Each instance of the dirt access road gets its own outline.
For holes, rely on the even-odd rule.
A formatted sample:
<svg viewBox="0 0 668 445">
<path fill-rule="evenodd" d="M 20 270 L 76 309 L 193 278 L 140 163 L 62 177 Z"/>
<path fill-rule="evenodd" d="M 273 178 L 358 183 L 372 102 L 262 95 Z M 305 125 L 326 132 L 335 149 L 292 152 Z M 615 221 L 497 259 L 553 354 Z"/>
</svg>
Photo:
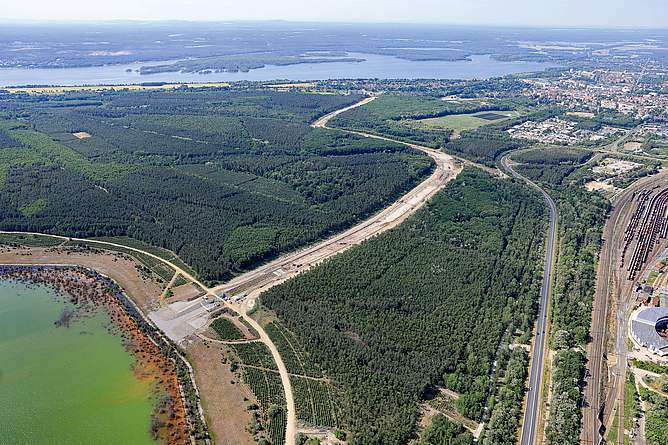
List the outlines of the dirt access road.
<svg viewBox="0 0 668 445">
<path fill-rule="evenodd" d="M 254 302 L 261 292 L 289 278 L 302 271 L 307 270 L 322 261 L 398 224 L 418 209 L 449 181 L 455 177 L 463 169 L 455 164 L 454 158 L 444 153 L 425 147 L 404 143 L 404 144 L 425 152 L 436 161 L 436 169 L 432 175 L 389 207 L 360 224 L 315 246 L 287 255 L 247 273 L 211 290 L 217 295 L 227 294 L 232 295 L 242 292 L 247 293 L 247 298 L 239 304 L 234 303 L 230 306 L 237 311 L 250 323 L 270 349 L 279 369 L 282 383 L 286 393 L 287 411 L 286 444 L 294 443 L 296 420 L 293 397 L 288 373 L 278 351 L 260 325 L 246 314 L 249 303 Z M 331 113 L 317 120 L 312 126 L 317 127 L 324 127 L 329 119 L 342 112 L 369 102 L 375 98 L 368 98 L 356 104 Z M 366 137 L 372 137 L 397 142 L 386 138 L 354 132 Z"/>
<path fill-rule="evenodd" d="M 364 133 L 347 131 L 356 134 L 403 144 L 425 152 L 435 160 L 437 167 L 431 176 L 386 209 L 348 230 L 316 245 L 284 256 L 272 262 L 237 277 L 211 290 L 218 295 L 234 295 L 243 291 L 249 295 L 253 290 L 264 289 L 283 281 L 301 271 L 307 270 L 325 259 L 354 245 L 372 236 L 395 226 L 417 210 L 428 199 L 461 171 L 461 167 L 457 166 L 453 157 L 442 152 L 425 147 Z M 371 97 L 353 105 L 329 114 L 317 120 L 312 126 L 317 127 L 325 127 L 329 119 L 342 112 L 367 103 L 375 98 Z M 495 174 L 499 174 L 498 170 L 489 169 Z"/>
<path fill-rule="evenodd" d="M 320 262 L 400 223 L 419 208 L 449 181 L 454 178 L 462 169 L 451 156 L 429 148 L 407 143 L 399 142 L 425 152 L 436 161 L 436 169 L 432 175 L 388 208 L 345 232 L 306 249 L 289 254 L 259 268 L 237 277 L 226 284 L 209 289 L 194 277 L 173 263 L 143 250 L 103 241 L 94 241 L 98 244 L 120 247 L 145 254 L 172 267 L 176 272 L 199 286 L 210 295 L 234 294 L 243 291 L 249 295 L 240 305 L 236 303 L 229 304 L 220 299 L 220 303 L 240 312 L 260 335 L 260 340 L 267 344 L 279 369 L 282 383 L 286 393 L 287 415 L 286 444 L 294 443 L 296 420 L 294 402 L 288 373 L 277 349 L 261 326 L 246 314 L 246 308 L 262 291 L 314 266 Z M 148 314 L 150 319 L 158 325 L 172 340 L 179 341 L 183 337 L 171 338 L 174 332 L 169 324 L 174 324 L 174 320 L 162 320 L 156 311 Z M 324 127 L 330 118 L 344 111 L 369 102 L 374 98 L 367 98 L 359 103 L 331 113 L 315 122 L 313 126 Z M 192 304 L 200 306 L 183 318 L 184 322 L 195 317 L 207 317 L 206 309 L 198 300 Z M 372 137 L 397 142 L 387 138 L 355 132 L 365 137 Z M 84 239 L 63 238 L 63 240 L 88 241 Z"/>
</svg>

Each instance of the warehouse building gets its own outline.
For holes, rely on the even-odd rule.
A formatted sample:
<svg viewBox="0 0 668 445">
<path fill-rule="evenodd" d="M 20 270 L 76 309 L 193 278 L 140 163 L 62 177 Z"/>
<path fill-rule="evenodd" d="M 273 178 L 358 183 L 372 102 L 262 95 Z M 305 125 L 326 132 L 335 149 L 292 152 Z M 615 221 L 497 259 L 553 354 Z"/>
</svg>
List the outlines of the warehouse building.
<svg viewBox="0 0 668 445">
<path fill-rule="evenodd" d="M 642 346 L 647 348 L 652 353 L 661 356 L 668 355 L 668 341 L 659 334 L 659 330 L 664 332 L 668 321 L 668 308 L 662 307 L 652 307 L 637 312 L 632 316 L 631 323 L 631 334 L 636 341 Z"/>
</svg>

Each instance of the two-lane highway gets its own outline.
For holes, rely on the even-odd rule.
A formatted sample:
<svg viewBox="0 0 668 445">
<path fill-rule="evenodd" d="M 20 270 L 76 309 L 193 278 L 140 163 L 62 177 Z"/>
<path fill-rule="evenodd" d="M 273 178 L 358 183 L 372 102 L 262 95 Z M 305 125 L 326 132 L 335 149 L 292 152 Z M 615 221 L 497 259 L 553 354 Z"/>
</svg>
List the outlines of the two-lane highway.
<svg viewBox="0 0 668 445">
<path fill-rule="evenodd" d="M 539 309 L 534 341 L 529 378 L 529 390 L 527 394 L 521 433 L 520 445 L 532 445 L 535 439 L 539 418 L 543 371 L 544 367 L 544 354 L 546 342 L 546 329 L 552 278 L 556 240 L 557 213 L 555 204 L 549 195 L 540 187 L 528 179 L 515 172 L 508 163 L 510 156 L 523 150 L 518 150 L 505 155 L 501 161 L 503 168 L 509 171 L 514 176 L 523 180 L 540 191 L 548 203 L 550 214 L 543 277 L 539 303 Z"/>
</svg>

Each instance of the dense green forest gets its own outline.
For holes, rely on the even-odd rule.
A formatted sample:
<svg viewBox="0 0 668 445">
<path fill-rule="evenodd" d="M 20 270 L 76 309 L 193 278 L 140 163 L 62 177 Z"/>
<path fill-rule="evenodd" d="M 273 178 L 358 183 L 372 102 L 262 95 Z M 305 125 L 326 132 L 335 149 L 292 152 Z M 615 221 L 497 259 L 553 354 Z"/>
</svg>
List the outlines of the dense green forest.
<svg viewBox="0 0 668 445">
<path fill-rule="evenodd" d="M 581 415 L 578 405 L 581 395 L 584 372 L 584 356 L 574 346 L 588 343 L 596 282 L 598 260 L 603 229 L 610 207 L 610 202 L 597 193 L 588 192 L 581 186 L 593 176 L 586 168 L 563 164 L 581 161 L 580 152 L 570 155 L 560 150 L 537 150 L 514 155 L 513 159 L 532 163 L 514 167 L 516 171 L 539 183 L 555 202 L 558 214 L 558 257 L 551 301 L 550 322 L 550 347 L 558 351 L 554 359 L 552 376 L 553 390 L 547 433 L 549 444 L 579 443 Z"/>
<path fill-rule="evenodd" d="M 430 173 L 434 165 L 430 157 L 405 145 L 324 129 L 314 129 L 308 124 L 322 115 L 360 100 L 359 96 L 274 91 L 269 88 L 244 84 L 229 87 L 179 88 L 168 90 L 131 90 L 75 91 L 52 95 L 4 94 L 0 114 L 0 230 L 31 231 L 78 237 L 129 237 L 174 251 L 207 281 L 226 280 L 238 271 L 342 229 L 390 203 Z"/>
<path fill-rule="evenodd" d="M 487 434 L 483 441 L 483 445 L 513 445 L 517 443 L 517 432 L 521 422 L 528 370 L 529 356 L 527 350 L 521 347 L 516 347 L 511 351 L 505 350 L 508 357 L 502 388 L 491 415 Z M 499 360 L 499 366 L 501 369 L 503 360 Z"/>
<path fill-rule="evenodd" d="M 456 408 L 465 416 L 478 420 L 489 389 L 491 364 L 502 337 L 511 326 L 529 329 L 534 320 L 541 277 L 540 246 L 544 235 L 545 207 L 543 199 L 519 181 L 495 179 L 480 170 L 467 168 L 412 217 L 399 226 L 331 259 L 318 268 L 262 293 L 261 302 L 273 311 L 304 347 L 310 359 L 319 366 L 342 392 L 345 421 L 350 432 L 350 443 L 405 444 L 413 432 L 418 412 L 416 403 L 438 384 L 460 393 Z"/>
<path fill-rule="evenodd" d="M 603 228 L 611 204 L 598 193 L 588 192 L 582 187 L 586 181 L 592 179 L 592 174 L 585 168 L 577 168 L 573 166 L 561 166 L 570 169 L 569 173 L 561 172 L 555 165 L 556 159 L 549 151 L 545 154 L 541 154 L 542 150 L 534 150 L 539 153 L 528 155 L 535 163 L 529 166 L 523 165 L 514 167 L 516 171 L 539 183 L 552 198 L 556 204 L 559 217 L 558 226 L 559 249 L 552 302 L 551 320 L 553 333 L 562 330 L 568 332 L 570 346 L 575 343 L 584 344 L 588 340 L 597 271 L 597 265 Z M 513 155 L 514 160 L 520 160 L 519 155 Z M 526 158 L 528 152 L 518 154 Z M 538 164 L 540 159 L 545 159 L 543 163 Z"/>
<path fill-rule="evenodd" d="M 223 70 L 230 72 L 247 72 L 252 69 L 262 68 L 268 64 L 276 66 L 281 66 L 306 63 L 311 64 L 320 63 L 343 62 L 362 62 L 366 59 L 361 59 L 348 57 L 334 58 L 296 57 L 277 55 L 271 52 L 265 53 L 241 54 L 228 56 L 209 58 L 201 58 L 184 60 L 168 65 L 149 65 L 143 66 L 138 70 L 140 74 L 145 75 L 166 72 L 201 72 L 205 74 L 208 72 Z"/>
<path fill-rule="evenodd" d="M 664 445 L 668 444 L 668 397 L 649 390 L 642 385 L 639 385 L 641 399 L 649 406 L 645 413 L 645 424 L 646 440 L 649 445 Z M 664 378 L 660 384 L 663 391 L 668 388 Z"/>
<path fill-rule="evenodd" d="M 427 426 L 421 436 L 420 445 L 469 445 L 473 443 L 473 435 L 462 426 L 449 421 L 444 415 L 438 413 L 433 419 L 431 424 Z"/>
<path fill-rule="evenodd" d="M 443 150 L 454 155 L 463 156 L 469 159 L 482 162 L 488 165 L 492 165 L 493 161 L 500 153 L 518 148 L 521 146 L 516 142 L 507 137 L 490 138 L 471 136 L 473 137 L 466 136 L 451 141 L 443 146 Z"/>
<path fill-rule="evenodd" d="M 581 391 L 581 381 L 585 368 L 585 356 L 578 350 L 563 350 L 558 352 L 553 359 L 552 370 L 553 393 L 550 405 L 549 423 L 546 429 L 547 443 L 553 445 L 561 444 L 576 445 L 580 443 L 582 409 L 580 409 Z"/>
<path fill-rule="evenodd" d="M 523 163 L 533 164 L 568 165 L 578 165 L 587 161 L 594 154 L 590 150 L 558 148 L 546 148 L 544 149 L 536 149 L 523 151 L 514 155 L 513 160 Z"/>
</svg>

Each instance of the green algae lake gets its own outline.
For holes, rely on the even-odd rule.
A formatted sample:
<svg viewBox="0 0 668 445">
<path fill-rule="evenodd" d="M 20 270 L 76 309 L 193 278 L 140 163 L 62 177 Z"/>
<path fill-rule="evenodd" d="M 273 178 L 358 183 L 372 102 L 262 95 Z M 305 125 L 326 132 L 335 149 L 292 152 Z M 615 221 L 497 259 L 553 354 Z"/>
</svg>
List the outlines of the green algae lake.
<svg viewBox="0 0 668 445">
<path fill-rule="evenodd" d="M 75 306 L 67 299 L 48 286 L 10 278 L 1 278 L 0 283 L 0 420 L 0 444 L 55 444 L 59 443 L 80 444 L 155 444 L 149 429 L 157 389 L 154 379 L 139 379 L 134 370 L 136 359 L 125 347 L 121 336 L 104 307 L 89 305 L 70 321 L 69 327 L 54 324 L 62 317 L 64 307 L 74 311 Z"/>
</svg>

